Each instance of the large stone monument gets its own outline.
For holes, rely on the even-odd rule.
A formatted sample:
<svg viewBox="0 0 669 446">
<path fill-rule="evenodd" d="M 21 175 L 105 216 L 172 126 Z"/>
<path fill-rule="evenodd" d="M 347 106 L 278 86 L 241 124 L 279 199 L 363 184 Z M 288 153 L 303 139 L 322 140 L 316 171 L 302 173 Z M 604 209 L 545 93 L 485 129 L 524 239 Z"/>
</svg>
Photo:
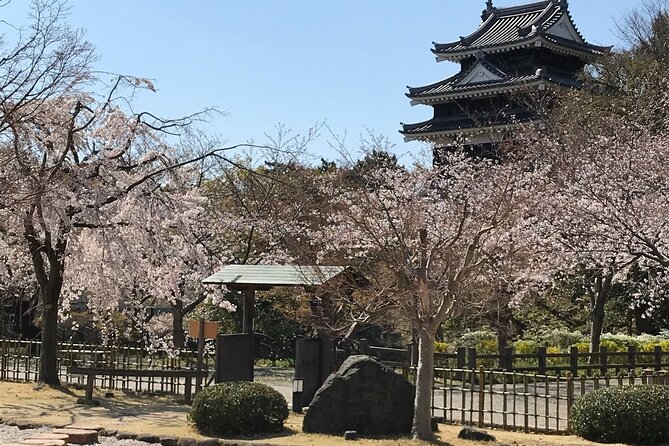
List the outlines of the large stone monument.
<svg viewBox="0 0 669 446">
<path fill-rule="evenodd" d="M 403 434 L 411 432 L 415 388 L 406 379 L 375 359 L 365 355 L 357 355 L 347 358 L 338 371 L 330 375 L 315 395 L 306 413 L 303 428 L 304 432 L 333 434 L 339 435 L 352 430 L 364 435 Z"/>
</svg>

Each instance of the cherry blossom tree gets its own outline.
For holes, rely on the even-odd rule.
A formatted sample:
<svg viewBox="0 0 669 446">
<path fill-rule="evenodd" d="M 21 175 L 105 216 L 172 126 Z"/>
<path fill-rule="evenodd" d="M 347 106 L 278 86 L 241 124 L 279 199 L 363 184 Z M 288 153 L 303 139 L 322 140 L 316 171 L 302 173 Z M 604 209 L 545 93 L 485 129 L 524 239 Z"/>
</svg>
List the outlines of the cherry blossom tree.
<svg viewBox="0 0 669 446">
<path fill-rule="evenodd" d="M 72 251 L 66 281 L 68 288 L 63 293 L 64 300 L 77 299 L 82 293 L 89 297 L 88 309 L 101 318 L 121 310 L 132 323 L 127 326 L 126 336 L 131 337 L 130 329 L 156 335 L 149 337 L 150 345 L 168 346 L 168 351 L 185 347 L 183 319 L 207 299 L 230 311 L 236 310 L 219 292 L 205 288 L 200 281 L 226 262 L 226 246 L 222 246 L 227 234 L 233 231 L 237 222 L 233 214 L 211 214 L 209 207 L 209 201 L 190 185 L 184 190 L 179 190 L 175 184 L 136 200 L 117 222 L 120 230 L 87 231 L 71 241 L 75 247 Z M 157 306 L 164 306 L 171 309 L 171 327 L 169 334 L 155 330 L 156 315 L 151 309 Z M 67 302 L 61 312 L 61 317 L 68 317 Z"/>
<path fill-rule="evenodd" d="M 605 96 L 586 91 L 568 93 L 552 117 L 549 128 L 534 147 L 527 145 L 527 150 L 539 150 L 545 161 L 553 166 L 549 176 L 551 192 L 546 195 L 546 206 L 537 227 L 543 230 L 545 236 L 538 242 L 545 254 L 546 269 L 558 273 L 580 275 L 590 302 L 591 328 L 591 352 L 598 352 L 605 319 L 605 307 L 615 282 L 626 280 L 629 271 L 635 267 L 656 270 L 651 276 L 656 283 L 647 295 L 649 299 L 660 299 L 663 271 L 666 267 L 666 246 L 667 202 L 666 162 L 668 143 L 666 108 L 669 101 L 667 80 L 662 69 L 657 72 L 657 66 L 651 65 L 641 74 L 635 66 L 625 68 L 625 85 Z M 647 302 L 649 310 L 657 306 L 657 302 Z"/>
<path fill-rule="evenodd" d="M 114 75 L 108 86 L 89 71 L 94 52 L 78 33 L 61 24 L 64 11 L 62 3 L 37 0 L 33 4 L 32 25 L 27 33 L 17 31 L 15 47 L 3 46 L 0 61 L 0 176 L 3 188 L 0 197 L 0 258 L 7 261 L 0 271 L 6 280 L 17 268 L 21 250 L 29 261 L 29 275 L 39 293 L 42 336 L 39 379 L 50 384 L 58 384 L 56 353 L 58 317 L 68 302 L 83 292 L 92 297 L 91 308 L 103 319 L 120 300 L 132 297 L 166 300 L 178 308 L 185 301 L 186 310 L 203 296 L 194 278 L 225 257 L 217 251 L 214 255 L 202 243 L 213 231 L 204 231 L 203 197 L 189 191 L 201 182 L 194 180 L 190 167 L 208 158 L 236 164 L 224 153 L 253 144 L 224 147 L 215 140 L 201 139 L 196 153 L 165 141 L 168 135 L 172 143 L 187 134 L 204 112 L 178 119 L 162 119 L 151 113 L 134 111 L 129 100 L 141 89 L 155 91 L 152 81 L 135 77 Z M 230 229 L 213 228 L 222 236 Z"/>
<path fill-rule="evenodd" d="M 419 348 L 413 433 L 415 438 L 432 439 L 430 410 L 435 336 L 440 324 L 451 315 L 465 295 L 472 295 L 482 282 L 483 272 L 499 263 L 508 256 L 517 255 L 526 249 L 521 234 L 526 227 L 523 223 L 535 197 L 530 188 L 539 173 L 539 169 L 530 170 L 523 160 L 510 158 L 503 164 L 451 156 L 441 171 L 419 166 L 408 171 L 399 169 L 382 169 L 371 174 L 366 187 L 336 186 L 332 179 L 324 179 L 324 188 L 335 205 L 324 226 L 310 234 L 310 239 L 322 246 L 321 259 L 343 262 L 363 272 L 375 287 L 372 291 L 381 299 L 391 302 L 410 325 L 418 338 Z"/>
</svg>

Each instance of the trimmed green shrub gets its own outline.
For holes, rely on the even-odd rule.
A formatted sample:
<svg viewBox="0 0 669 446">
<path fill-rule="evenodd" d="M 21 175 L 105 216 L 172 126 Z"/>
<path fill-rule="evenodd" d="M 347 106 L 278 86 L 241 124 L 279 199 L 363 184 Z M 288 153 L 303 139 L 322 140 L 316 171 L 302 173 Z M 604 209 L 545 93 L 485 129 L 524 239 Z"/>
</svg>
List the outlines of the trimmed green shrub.
<svg viewBox="0 0 669 446">
<path fill-rule="evenodd" d="M 588 440 L 609 443 L 652 444 L 657 444 L 669 442 L 669 388 L 660 386 L 647 385 L 643 386 L 616 387 L 597 390 L 581 397 L 573 406 L 570 416 L 571 426 L 576 434 Z"/>
<path fill-rule="evenodd" d="M 251 382 L 232 382 L 214 385 L 204 389 L 195 396 L 188 418 L 197 428 L 201 433 L 209 435 L 229 435 L 250 434 L 282 431 L 284 422 L 288 416 L 288 407 L 285 398 L 276 390 L 263 384 Z"/>
</svg>

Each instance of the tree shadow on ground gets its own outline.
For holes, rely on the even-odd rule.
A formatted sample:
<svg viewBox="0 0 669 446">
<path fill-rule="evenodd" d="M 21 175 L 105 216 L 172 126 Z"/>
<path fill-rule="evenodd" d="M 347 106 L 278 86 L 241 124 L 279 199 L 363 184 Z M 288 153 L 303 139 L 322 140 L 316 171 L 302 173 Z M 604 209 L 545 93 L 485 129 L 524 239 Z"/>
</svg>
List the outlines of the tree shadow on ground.
<svg viewBox="0 0 669 446">
<path fill-rule="evenodd" d="M 77 396 L 70 388 L 60 385 L 58 386 L 48 386 L 52 389 L 65 394 L 72 397 L 77 397 Z"/>
</svg>

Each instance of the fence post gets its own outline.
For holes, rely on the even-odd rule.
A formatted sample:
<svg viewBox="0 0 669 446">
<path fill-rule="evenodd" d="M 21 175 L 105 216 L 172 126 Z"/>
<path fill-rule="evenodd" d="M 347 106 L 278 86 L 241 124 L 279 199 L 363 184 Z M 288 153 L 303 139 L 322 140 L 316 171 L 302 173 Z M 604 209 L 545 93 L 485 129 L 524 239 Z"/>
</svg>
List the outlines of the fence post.
<svg viewBox="0 0 669 446">
<path fill-rule="evenodd" d="M 484 367 L 482 364 L 479 369 L 479 384 L 478 382 L 479 388 L 478 396 L 479 402 L 478 400 L 479 417 L 478 426 L 483 428 L 484 424 L 484 412 L 485 396 L 484 392 L 485 388 L 485 372 Z"/>
<path fill-rule="evenodd" d="M 472 370 L 476 370 L 477 366 L 477 353 L 476 348 L 469 348 L 468 351 L 468 359 L 467 357 L 468 362 L 468 366 L 467 368 Z"/>
<path fill-rule="evenodd" d="M 602 375 L 604 375 L 609 372 L 608 371 L 608 347 L 604 346 L 600 346 L 600 371 Z"/>
<path fill-rule="evenodd" d="M 571 420 L 570 415 L 572 406 L 574 402 L 574 392 L 573 377 L 571 372 L 568 372 L 567 377 L 567 425 L 568 431 L 571 431 Z M 558 387 L 559 385 L 559 379 L 558 381 Z"/>
<path fill-rule="evenodd" d="M 369 353 L 369 341 L 365 338 L 361 338 L 359 341 L 359 353 L 362 355 L 368 355 Z"/>
<path fill-rule="evenodd" d="M 524 431 L 525 433 L 529 432 L 529 396 L 528 375 L 524 373 L 523 378 L 523 390 L 524 422 Z"/>
<path fill-rule="evenodd" d="M 466 349 L 463 347 L 458 347 L 456 351 L 456 369 L 463 369 L 465 368 L 466 360 Z"/>
<path fill-rule="evenodd" d="M 628 347 L 628 373 L 632 373 L 636 367 L 636 350 L 635 346 L 631 345 L 629 346 Z"/>
<path fill-rule="evenodd" d="M 660 371 L 662 367 L 662 347 L 658 345 L 659 346 L 655 346 L 654 351 L 654 355 L 655 371 Z"/>
<path fill-rule="evenodd" d="M 573 346 L 571 347 L 570 348 L 570 363 L 571 375 L 573 376 L 577 376 L 578 374 L 578 361 L 579 357 L 578 356 L 579 352 L 578 347 L 574 346 Z"/>
<path fill-rule="evenodd" d="M 0 373 L 0 379 L 5 380 L 7 379 L 8 373 L 7 369 L 8 367 L 8 350 L 7 341 L 3 339 L 2 342 L 2 361 Z"/>
<path fill-rule="evenodd" d="M 547 359 L 546 360 L 547 348 L 544 346 L 540 346 L 542 347 L 538 347 L 538 352 L 537 350 L 538 358 L 538 374 L 541 375 L 546 375 L 546 371 Z"/>
<path fill-rule="evenodd" d="M 506 371 L 513 371 L 514 367 L 513 348 L 514 347 L 505 347 L 504 352 L 505 359 L 504 359 Z"/>
</svg>

